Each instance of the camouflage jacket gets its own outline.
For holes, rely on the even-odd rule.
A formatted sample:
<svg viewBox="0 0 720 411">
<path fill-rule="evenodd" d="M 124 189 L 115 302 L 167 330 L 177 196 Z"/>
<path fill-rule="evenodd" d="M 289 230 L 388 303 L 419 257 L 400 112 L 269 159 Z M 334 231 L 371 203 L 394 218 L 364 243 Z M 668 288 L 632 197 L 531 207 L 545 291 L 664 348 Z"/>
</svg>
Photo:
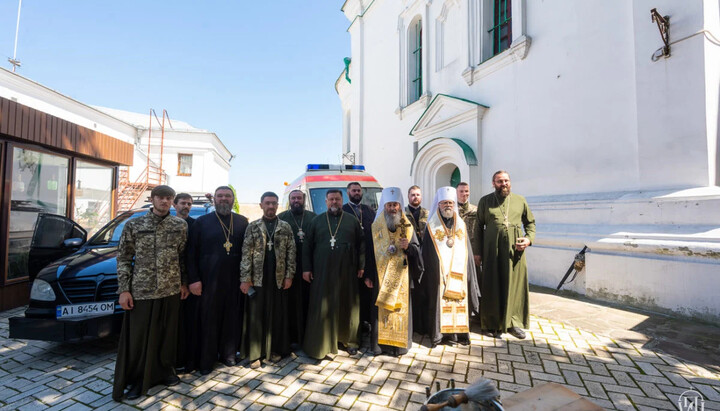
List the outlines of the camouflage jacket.
<svg viewBox="0 0 720 411">
<path fill-rule="evenodd" d="M 151 209 L 144 216 L 128 221 L 123 230 L 120 240 L 117 258 L 118 294 L 129 291 L 135 300 L 157 299 L 180 293 L 181 284 L 186 284 L 185 250 L 188 230 L 187 223 L 180 218 L 170 215 L 163 217 L 157 216 Z"/>
<path fill-rule="evenodd" d="M 472 248 L 476 250 L 476 240 L 474 234 L 476 229 L 477 219 L 477 206 L 473 205 L 468 201 L 464 204 L 458 204 L 459 214 L 465 223 L 467 228 L 467 234 L 470 239 Z"/>
<path fill-rule="evenodd" d="M 418 238 L 422 243 L 422 239 L 425 229 L 429 215 L 429 211 L 425 208 L 420 207 L 419 219 L 416 221 L 409 206 L 406 206 L 405 214 L 413 226 L 414 229 L 418 236 Z"/>
<path fill-rule="evenodd" d="M 265 255 L 267 249 L 267 235 L 263 218 L 250 222 L 246 230 L 242 250 L 242 258 L 240 268 L 240 282 L 252 282 L 254 287 L 261 287 L 263 283 L 263 271 Z M 283 280 L 287 278 L 292 279 L 295 273 L 296 259 L 296 249 L 293 231 L 290 224 L 278 218 L 273 239 L 273 245 L 272 249 L 275 254 L 276 260 L 275 278 L 278 288 L 282 288 Z"/>
</svg>

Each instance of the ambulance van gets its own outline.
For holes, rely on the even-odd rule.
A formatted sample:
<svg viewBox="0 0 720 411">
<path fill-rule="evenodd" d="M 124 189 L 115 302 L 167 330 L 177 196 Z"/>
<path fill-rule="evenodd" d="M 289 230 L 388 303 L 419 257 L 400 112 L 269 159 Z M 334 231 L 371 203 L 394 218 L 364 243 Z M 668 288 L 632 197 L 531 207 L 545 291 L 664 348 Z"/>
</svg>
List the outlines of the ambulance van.
<svg viewBox="0 0 720 411">
<path fill-rule="evenodd" d="M 305 172 L 292 182 L 286 185 L 282 203 L 282 209 L 289 209 L 288 201 L 290 192 L 294 190 L 301 190 L 306 196 L 306 209 L 317 214 L 323 213 L 327 210 L 325 199 L 327 191 L 331 189 L 339 189 L 343 196 L 343 203 L 348 203 L 346 187 L 351 182 L 357 182 L 363 187 L 363 194 L 362 203 L 368 205 L 376 212 L 381 195 L 382 187 L 373 176 L 366 171 L 364 165 L 341 165 L 319 164 L 308 164 Z"/>
</svg>

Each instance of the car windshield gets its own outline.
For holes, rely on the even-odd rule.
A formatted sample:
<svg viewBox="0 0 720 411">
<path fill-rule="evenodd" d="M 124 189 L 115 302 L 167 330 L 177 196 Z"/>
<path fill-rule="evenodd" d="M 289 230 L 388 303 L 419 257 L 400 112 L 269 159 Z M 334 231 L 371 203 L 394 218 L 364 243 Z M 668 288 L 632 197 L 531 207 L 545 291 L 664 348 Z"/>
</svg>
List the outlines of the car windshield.
<svg viewBox="0 0 720 411">
<path fill-rule="evenodd" d="M 329 187 L 327 188 L 320 188 L 310 189 L 310 198 L 314 213 L 319 214 L 326 212 L 327 208 L 325 200 L 327 191 L 334 188 Z M 361 203 L 367 205 L 376 212 L 377 210 L 382 190 L 381 188 L 370 187 L 372 188 L 363 188 L 363 197 Z M 343 198 L 343 203 L 347 203 L 348 201 L 347 193 L 344 187 L 340 188 Z"/>
<path fill-rule="evenodd" d="M 88 241 L 87 245 L 92 246 L 106 245 L 119 242 L 120 237 L 126 223 L 132 219 L 138 218 L 146 214 L 150 209 L 143 209 L 143 210 L 127 212 L 120 215 L 110 222 L 100 230 Z M 215 209 L 209 204 L 201 206 L 195 206 L 190 209 L 190 217 L 196 218 L 213 211 Z M 175 208 L 170 208 L 171 215 L 175 215 Z"/>
</svg>

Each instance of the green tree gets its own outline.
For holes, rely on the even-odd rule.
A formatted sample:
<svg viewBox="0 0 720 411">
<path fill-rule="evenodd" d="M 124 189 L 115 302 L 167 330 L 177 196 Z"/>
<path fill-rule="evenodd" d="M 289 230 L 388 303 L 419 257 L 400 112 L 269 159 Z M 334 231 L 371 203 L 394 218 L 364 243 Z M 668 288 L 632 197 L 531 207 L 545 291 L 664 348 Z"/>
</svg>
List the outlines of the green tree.
<svg viewBox="0 0 720 411">
<path fill-rule="evenodd" d="M 231 183 L 229 186 L 233 192 L 234 200 L 232 208 L 232 211 L 239 214 L 240 209 L 239 207 L 239 203 L 237 199 L 237 194 L 235 189 Z"/>
</svg>

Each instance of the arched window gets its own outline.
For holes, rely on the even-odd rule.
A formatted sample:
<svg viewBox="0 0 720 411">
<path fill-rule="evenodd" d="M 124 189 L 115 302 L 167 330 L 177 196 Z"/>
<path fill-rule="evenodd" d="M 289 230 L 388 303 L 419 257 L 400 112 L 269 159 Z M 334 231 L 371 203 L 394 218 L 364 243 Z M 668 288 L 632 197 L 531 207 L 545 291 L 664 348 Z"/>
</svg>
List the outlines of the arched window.
<svg viewBox="0 0 720 411">
<path fill-rule="evenodd" d="M 408 32 L 408 92 L 408 105 L 418 100 L 423 93 L 423 72 L 422 68 L 423 64 L 422 35 L 422 19 L 418 15 L 410 24 Z"/>
<path fill-rule="evenodd" d="M 493 47 L 492 52 L 494 56 L 509 48 L 512 42 L 512 32 L 511 19 L 512 13 L 511 0 L 494 0 L 493 5 L 493 27 L 487 31 L 491 34 Z"/>
</svg>

